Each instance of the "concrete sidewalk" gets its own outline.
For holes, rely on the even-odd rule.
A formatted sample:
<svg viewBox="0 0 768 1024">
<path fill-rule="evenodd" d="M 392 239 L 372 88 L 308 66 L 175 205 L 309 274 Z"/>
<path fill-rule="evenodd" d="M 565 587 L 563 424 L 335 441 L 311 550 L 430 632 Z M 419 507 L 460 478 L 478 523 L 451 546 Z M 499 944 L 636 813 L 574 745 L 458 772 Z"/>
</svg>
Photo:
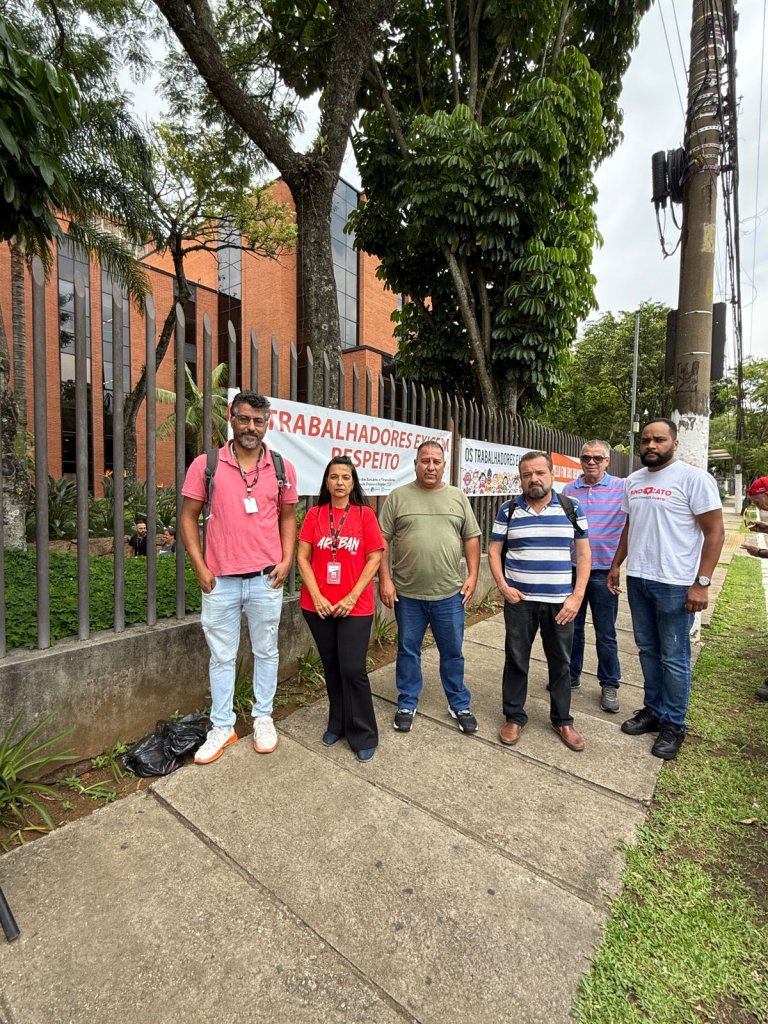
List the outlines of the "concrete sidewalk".
<svg viewBox="0 0 768 1024">
<path fill-rule="evenodd" d="M 601 713 L 593 655 L 573 703 L 574 718 L 588 745 L 582 754 L 569 751 L 549 727 L 546 670 L 539 647 L 531 667 L 528 725 L 515 749 L 498 743 L 504 622 L 500 615 L 466 631 L 467 678 L 480 728 L 476 737 L 463 736 L 447 713 L 434 648 L 424 655 L 425 689 L 411 735 L 396 734 L 391 726 L 395 704 L 394 665 L 372 675 L 382 743 L 372 763 L 359 764 L 344 742 L 330 749 L 320 745 L 327 707 L 323 700 L 279 723 L 280 743 L 273 756 L 257 756 L 246 739 L 229 748 L 218 762 L 204 768 L 190 766 L 136 795 L 0 858 L 0 882 L 23 931 L 15 944 L 0 943 L 0 1024 L 122 1024 L 228 1024 L 234 1022 L 385 1024 L 392 1022 L 566 1024 L 580 978 L 588 969 L 624 867 L 623 849 L 643 821 L 661 763 L 649 754 L 654 737 L 630 738 L 618 726 L 643 703 L 641 675 L 624 608 L 619 629 L 624 681 L 619 715 Z"/>
</svg>

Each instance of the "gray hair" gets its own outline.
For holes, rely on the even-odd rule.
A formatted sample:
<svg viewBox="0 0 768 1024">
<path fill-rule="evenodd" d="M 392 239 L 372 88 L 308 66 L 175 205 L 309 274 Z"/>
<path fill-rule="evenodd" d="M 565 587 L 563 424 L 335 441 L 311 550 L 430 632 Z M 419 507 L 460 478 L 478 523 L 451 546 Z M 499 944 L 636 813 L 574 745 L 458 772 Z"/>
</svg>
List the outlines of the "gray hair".
<svg viewBox="0 0 768 1024">
<path fill-rule="evenodd" d="M 598 447 L 602 449 L 606 457 L 610 458 L 611 452 L 611 447 L 608 442 L 598 439 L 594 439 L 585 442 L 582 447 L 582 455 L 586 449 L 589 448 Z"/>
</svg>

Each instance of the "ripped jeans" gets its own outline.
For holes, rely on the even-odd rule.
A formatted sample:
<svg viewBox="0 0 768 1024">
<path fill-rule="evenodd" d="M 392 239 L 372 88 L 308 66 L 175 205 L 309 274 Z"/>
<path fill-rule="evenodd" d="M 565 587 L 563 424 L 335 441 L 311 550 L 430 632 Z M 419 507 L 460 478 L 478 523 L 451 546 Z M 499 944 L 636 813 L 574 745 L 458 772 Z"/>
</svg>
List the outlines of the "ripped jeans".
<svg viewBox="0 0 768 1024">
<path fill-rule="evenodd" d="M 217 577 L 213 592 L 202 595 L 201 623 L 210 652 L 209 677 L 212 701 L 211 718 L 214 725 L 222 727 L 233 726 L 236 720 L 233 704 L 236 666 L 239 644 L 242 611 L 246 614 L 254 659 L 253 673 L 254 717 L 272 714 L 273 700 L 277 685 L 278 661 L 278 630 L 283 598 L 283 587 L 273 588 L 266 575 L 246 579 L 235 577 Z"/>
</svg>

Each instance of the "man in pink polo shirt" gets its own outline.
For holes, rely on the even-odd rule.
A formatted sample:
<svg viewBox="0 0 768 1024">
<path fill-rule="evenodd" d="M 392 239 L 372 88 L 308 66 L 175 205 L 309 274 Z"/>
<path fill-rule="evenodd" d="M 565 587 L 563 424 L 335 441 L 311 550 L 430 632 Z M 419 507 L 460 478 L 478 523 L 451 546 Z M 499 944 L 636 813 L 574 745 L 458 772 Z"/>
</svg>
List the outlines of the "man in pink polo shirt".
<svg viewBox="0 0 768 1024">
<path fill-rule="evenodd" d="M 220 449 L 208 513 L 205 557 L 201 547 L 198 521 L 206 500 L 206 454 L 197 457 L 190 466 L 181 492 L 184 497 L 180 522 L 181 535 L 202 589 L 202 626 L 210 650 L 211 730 L 195 757 L 197 764 L 208 764 L 221 756 L 225 747 L 236 740 L 233 700 L 242 611 L 246 613 L 254 658 L 253 679 L 253 746 L 258 753 L 270 753 L 277 746 L 277 734 L 271 717 L 278 672 L 278 631 L 284 584 L 292 565 L 296 538 L 295 506 L 298 500 L 295 467 L 284 459 L 286 483 L 280 487 L 271 454 L 263 439 L 269 426 L 270 406 L 266 397 L 243 391 L 232 400 L 230 416 L 235 439 Z"/>
</svg>

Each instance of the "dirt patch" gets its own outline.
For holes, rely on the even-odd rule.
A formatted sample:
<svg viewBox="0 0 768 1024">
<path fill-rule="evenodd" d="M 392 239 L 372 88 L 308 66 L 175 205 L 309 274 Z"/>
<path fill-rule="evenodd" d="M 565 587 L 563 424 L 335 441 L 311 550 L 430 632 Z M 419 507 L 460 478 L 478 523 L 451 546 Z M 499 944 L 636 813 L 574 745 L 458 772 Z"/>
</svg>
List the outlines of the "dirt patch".
<svg viewBox="0 0 768 1024">
<path fill-rule="evenodd" d="M 40 801 L 58 828 L 82 818 L 105 805 L 146 789 L 154 780 L 150 778 L 139 778 L 127 772 L 116 778 L 116 772 L 122 772 L 121 765 L 97 767 L 89 760 L 62 767 L 45 780 L 53 787 L 54 795 L 41 797 Z M 310 680 L 296 675 L 280 682 L 276 696 L 273 717 L 278 721 L 326 696 L 322 677 Z M 49 832 L 40 816 L 28 810 L 29 825 L 24 826 L 19 822 L 0 821 L 0 851 L 7 851 L 21 843 L 32 841 Z M 369 672 L 393 662 L 396 656 L 396 638 L 371 645 L 368 662 Z M 481 607 L 467 618 L 467 626 L 492 617 L 501 607 L 486 599 Z M 240 739 L 251 734 L 251 715 L 243 710 L 238 716 L 235 728 Z M 429 634 L 424 646 L 432 643 Z M 185 760 L 191 763 L 192 754 Z"/>
</svg>

